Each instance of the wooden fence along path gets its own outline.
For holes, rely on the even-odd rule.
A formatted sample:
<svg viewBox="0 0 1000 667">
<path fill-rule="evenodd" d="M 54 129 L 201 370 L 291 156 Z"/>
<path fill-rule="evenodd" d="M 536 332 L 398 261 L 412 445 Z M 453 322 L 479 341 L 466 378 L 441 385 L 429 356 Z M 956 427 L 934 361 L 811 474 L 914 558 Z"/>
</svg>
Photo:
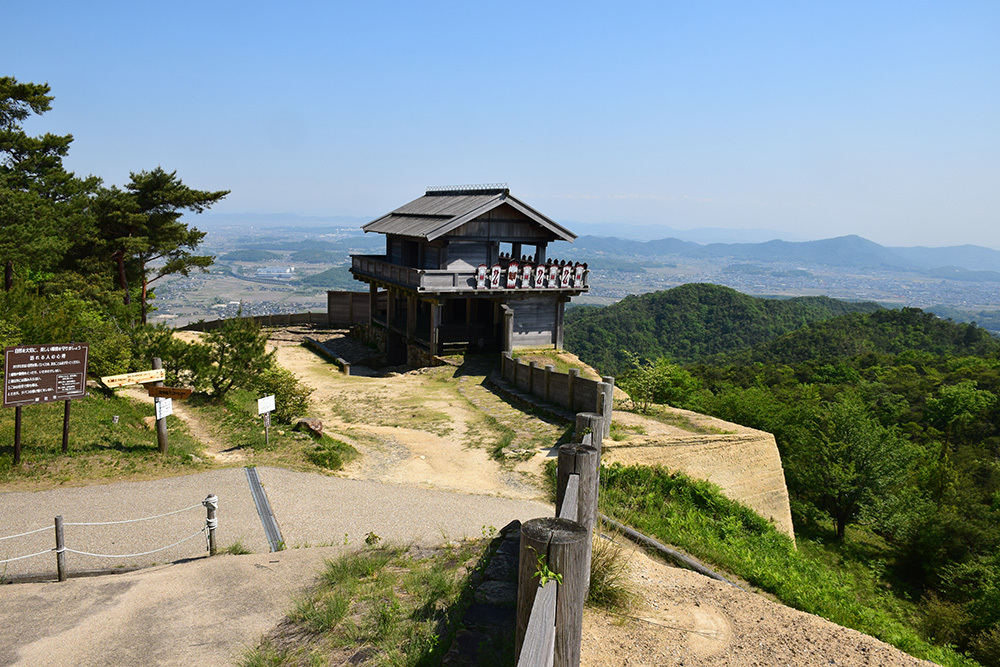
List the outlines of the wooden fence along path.
<svg viewBox="0 0 1000 667">
<path fill-rule="evenodd" d="M 583 611 L 589 585 L 593 529 L 597 507 L 601 440 L 605 429 L 604 416 L 596 413 L 579 413 L 577 418 L 575 442 L 561 446 L 558 453 L 556 517 L 532 519 L 522 524 L 519 560 L 517 618 L 515 653 L 518 667 L 577 667 L 580 663 Z"/>
</svg>

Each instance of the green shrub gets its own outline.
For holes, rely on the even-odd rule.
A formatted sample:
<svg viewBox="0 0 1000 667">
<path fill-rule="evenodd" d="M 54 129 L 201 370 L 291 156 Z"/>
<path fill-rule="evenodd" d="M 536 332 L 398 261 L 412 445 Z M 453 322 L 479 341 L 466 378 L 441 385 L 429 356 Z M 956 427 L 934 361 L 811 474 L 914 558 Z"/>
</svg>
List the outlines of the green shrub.
<svg viewBox="0 0 1000 667">
<path fill-rule="evenodd" d="M 252 378 L 252 389 L 262 396 L 275 395 L 275 409 L 272 414 L 272 418 L 280 422 L 289 423 L 297 417 L 305 416 L 309 410 L 309 398 L 314 390 L 306 386 L 298 380 L 292 372 L 273 363 L 269 368 L 262 371 Z"/>
</svg>

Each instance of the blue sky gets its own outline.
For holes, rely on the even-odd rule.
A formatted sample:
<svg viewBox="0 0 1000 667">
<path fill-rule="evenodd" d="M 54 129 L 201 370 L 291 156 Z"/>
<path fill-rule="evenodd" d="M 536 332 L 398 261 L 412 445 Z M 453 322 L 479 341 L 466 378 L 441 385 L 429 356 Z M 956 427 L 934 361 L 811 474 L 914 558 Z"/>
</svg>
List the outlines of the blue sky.
<svg viewBox="0 0 1000 667">
<path fill-rule="evenodd" d="M 196 188 L 233 190 L 213 212 L 375 217 L 421 194 L 427 185 L 507 182 L 514 194 L 558 221 L 655 225 L 679 229 L 710 227 L 773 229 L 793 238 L 820 238 L 855 233 L 887 245 L 949 245 L 972 243 L 1000 248 L 1000 2 L 537 2 L 533 3 L 299 2 L 45 2 L 5 0 L 0 73 L 25 81 L 48 82 L 56 98 L 52 111 L 26 125 L 31 133 L 73 133 L 69 168 L 122 185 L 130 172 L 162 165 Z"/>
</svg>

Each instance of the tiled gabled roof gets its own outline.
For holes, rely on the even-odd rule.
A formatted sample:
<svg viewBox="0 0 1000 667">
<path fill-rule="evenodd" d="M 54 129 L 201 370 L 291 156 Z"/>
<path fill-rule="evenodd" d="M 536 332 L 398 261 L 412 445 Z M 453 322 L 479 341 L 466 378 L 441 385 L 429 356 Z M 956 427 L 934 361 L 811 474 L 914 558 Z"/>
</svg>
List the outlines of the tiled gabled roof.
<svg viewBox="0 0 1000 667">
<path fill-rule="evenodd" d="M 428 189 L 425 195 L 363 226 L 363 231 L 423 238 L 430 241 L 447 234 L 462 225 L 502 205 L 510 206 L 553 234 L 556 239 L 572 242 L 577 236 L 509 194 L 509 190 L 504 187 L 486 187 L 482 188 L 452 188 Z"/>
</svg>

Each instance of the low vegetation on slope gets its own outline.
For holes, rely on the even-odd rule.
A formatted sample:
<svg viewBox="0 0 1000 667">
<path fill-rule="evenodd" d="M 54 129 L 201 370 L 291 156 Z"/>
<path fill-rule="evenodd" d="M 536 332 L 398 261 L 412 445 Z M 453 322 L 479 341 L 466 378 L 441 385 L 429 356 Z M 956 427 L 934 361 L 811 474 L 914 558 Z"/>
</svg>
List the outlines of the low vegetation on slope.
<svg viewBox="0 0 1000 667">
<path fill-rule="evenodd" d="M 846 569 L 870 568 L 885 594 L 914 610 L 909 619 L 925 641 L 955 646 L 986 665 L 1000 665 L 1000 503 L 1000 343 L 980 327 L 946 321 L 917 309 L 849 313 L 805 323 L 795 329 L 723 355 L 710 346 L 701 346 L 701 357 L 661 357 L 643 361 L 621 349 L 605 349 L 626 372 L 618 375 L 618 384 L 639 394 L 639 408 L 662 401 L 775 434 L 784 467 L 797 536 L 823 535 Z M 717 318 L 718 292 L 698 286 L 685 294 L 694 299 L 659 312 L 660 320 L 673 323 L 662 347 L 674 350 L 697 349 L 675 341 L 701 341 L 724 320 Z M 737 328 L 756 333 L 768 329 L 768 313 L 760 308 L 729 311 L 749 318 Z M 875 556 L 862 545 L 881 544 Z M 720 337 L 725 340 L 732 330 L 722 327 Z"/>
<path fill-rule="evenodd" d="M 879 576 L 890 548 L 876 540 L 855 545 L 853 558 L 846 558 L 839 548 L 829 546 L 818 534 L 798 537 L 798 549 L 772 525 L 751 510 L 724 497 L 714 485 L 662 469 L 640 466 L 622 467 L 615 465 L 601 470 L 601 510 L 666 543 L 673 544 L 775 596 L 791 607 L 817 615 L 883 640 L 911 654 L 944 665 L 969 666 L 977 664 L 951 648 L 936 646 L 922 637 L 916 627 L 921 616 L 919 605 L 895 595 Z"/>
<path fill-rule="evenodd" d="M 238 663 L 244 667 L 352 664 L 395 666 L 439 665 L 452 643 L 461 616 L 472 600 L 470 575 L 478 566 L 485 543 L 471 542 L 431 551 L 379 545 L 378 537 L 370 533 L 368 548 L 327 561 L 317 583 L 298 597 L 284 622 L 255 646 L 247 649 Z M 512 659 L 512 638 L 497 637 L 497 665 Z"/>
</svg>

